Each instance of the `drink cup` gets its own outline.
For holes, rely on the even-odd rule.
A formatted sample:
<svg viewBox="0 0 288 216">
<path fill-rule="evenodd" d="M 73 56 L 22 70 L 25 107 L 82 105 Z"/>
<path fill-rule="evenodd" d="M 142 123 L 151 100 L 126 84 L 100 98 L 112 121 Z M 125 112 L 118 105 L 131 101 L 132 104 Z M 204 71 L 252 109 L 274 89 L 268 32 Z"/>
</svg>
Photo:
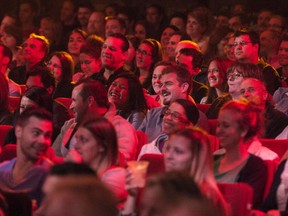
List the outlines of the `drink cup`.
<svg viewBox="0 0 288 216">
<path fill-rule="evenodd" d="M 131 187 L 137 187 L 141 188 L 145 186 L 145 184 L 146 174 L 149 163 L 148 161 L 127 161 L 128 169 L 132 171 L 132 178 Z"/>
</svg>

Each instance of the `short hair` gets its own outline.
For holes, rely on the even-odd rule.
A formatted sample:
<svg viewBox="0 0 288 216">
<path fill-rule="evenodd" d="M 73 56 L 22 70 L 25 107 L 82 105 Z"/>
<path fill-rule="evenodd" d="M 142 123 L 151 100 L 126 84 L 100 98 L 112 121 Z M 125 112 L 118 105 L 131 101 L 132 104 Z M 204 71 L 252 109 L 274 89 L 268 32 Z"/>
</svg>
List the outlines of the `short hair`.
<svg viewBox="0 0 288 216">
<path fill-rule="evenodd" d="M 180 41 L 187 40 L 191 40 L 191 37 L 185 32 L 177 31 L 173 33 L 172 36 L 177 35 L 181 36 L 180 37 Z"/>
<path fill-rule="evenodd" d="M 260 39 L 258 33 L 255 31 L 249 30 L 245 28 L 242 28 L 240 29 L 236 31 L 235 31 L 234 35 L 235 39 L 237 37 L 241 37 L 239 36 L 245 35 L 249 36 L 250 39 L 252 44 L 254 45 L 257 44 L 259 45 L 260 43 Z"/>
<path fill-rule="evenodd" d="M 41 107 L 37 107 L 39 108 L 29 108 L 24 110 L 19 116 L 17 120 L 16 126 L 17 125 L 18 125 L 22 127 L 25 126 L 30 117 L 34 117 L 38 118 L 42 120 L 50 121 L 52 124 L 52 114 L 48 111 L 45 109 Z"/>
<path fill-rule="evenodd" d="M 234 62 L 227 70 L 227 76 L 228 78 L 229 74 L 234 72 L 234 70 L 236 70 L 245 78 L 255 78 L 263 81 L 263 77 L 261 69 L 256 64 L 250 63 Z"/>
<path fill-rule="evenodd" d="M 47 66 L 38 65 L 34 67 L 33 67 L 31 71 L 29 72 L 28 77 L 29 78 L 31 76 L 40 76 L 41 81 L 43 84 L 45 88 L 53 87 L 54 90 L 55 86 L 55 79 L 51 71 Z"/>
<path fill-rule="evenodd" d="M 51 167 L 49 171 L 49 175 L 63 176 L 74 175 L 89 175 L 97 177 L 96 176 L 96 174 L 94 170 L 93 170 L 88 166 L 82 163 L 81 164 L 72 162 L 63 162 L 65 163 L 57 164 Z"/>
<path fill-rule="evenodd" d="M 186 56 L 192 56 L 192 61 L 191 63 L 193 67 L 193 69 L 200 69 L 202 66 L 203 58 L 203 54 L 195 49 L 191 48 L 183 48 L 179 51 L 180 53 L 181 54 L 182 54 Z"/>
<path fill-rule="evenodd" d="M 74 73 L 74 61 L 71 55 L 68 53 L 64 51 L 59 51 L 52 53 L 51 58 L 54 56 L 58 57 L 60 61 L 62 69 L 62 75 L 60 83 L 63 82 L 70 82 L 72 81 L 72 77 Z"/>
<path fill-rule="evenodd" d="M 122 52 L 127 52 L 129 48 L 129 43 L 127 39 L 123 34 L 119 33 L 112 33 L 112 34 L 108 36 L 108 38 L 111 37 L 116 38 L 121 40 L 122 42 L 121 48 Z"/>
<path fill-rule="evenodd" d="M 101 52 L 104 41 L 103 38 L 100 37 L 95 35 L 91 35 L 86 39 L 86 43 L 82 45 L 81 50 L 80 48 L 80 53 L 83 53 L 88 55 L 94 59 L 99 60 L 101 56 Z"/>
<path fill-rule="evenodd" d="M 49 52 L 49 43 L 48 39 L 44 36 L 41 36 L 34 33 L 33 33 L 31 34 L 30 34 L 28 39 L 36 39 L 40 41 L 41 42 L 42 42 L 41 50 L 42 48 L 42 50 L 45 54 L 44 59 Z"/>
<path fill-rule="evenodd" d="M 80 0 L 82 1 L 79 1 L 78 5 L 78 9 L 81 8 L 86 8 L 90 10 L 92 13 L 95 9 L 92 3 L 88 0 L 89 1 L 85 0 Z"/>
<path fill-rule="evenodd" d="M 196 125 L 199 119 L 199 111 L 195 104 L 192 102 L 188 100 L 184 99 L 177 99 L 172 103 L 177 103 L 182 106 L 189 121 L 195 125 Z"/>
<path fill-rule="evenodd" d="M 75 28 L 77 29 L 73 29 L 70 33 L 69 35 L 70 37 L 72 33 L 76 33 L 80 34 L 83 38 L 85 40 L 86 40 L 88 36 L 87 32 L 79 28 Z"/>
<path fill-rule="evenodd" d="M 203 34 L 211 33 L 210 32 L 213 28 L 212 29 L 214 18 L 213 20 L 213 16 L 211 12 L 207 7 L 200 6 L 195 8 L 189 13 L 188 14 L 188 20 L 190 16 L 197 20 L 201 26 L 205 28 L 205 32 Z"/>
<path fill-rule="evenodd" d="M 244 140 L 248 140 L 252 138 L 257 135 L 262 135 L 263 133 L 264 120 L 263 117 L 263 110 L 252 102 L 248 102 L 244 100 L 238 101 L 232 100 L 224 104 L 220 111 L 225 112 L 223 111 L 228 110 L 232 111 L 234 116 L 235 116 L 236 113 L 239 114 L 237 121 L 240 130 L 245 131 L 243 130 L 247 129 L 247 132 L 245 136 L 244 135 Z M 266 87 L 263 84 L 264 88 Z"/>
<path fill-rule="evenodd" d="M 76 86 L 82 85 L 81 92 L 79 93 L 81 97 L 85 100 L 90 96 L 94 97 L 94 99 L 99 107 L 103 107 L 108 108 L 109 106 L 109 104 L 107 96 L 107 92 L 104 85 L 100 82 L 95 80 L 87 79 L 83 79 L 76 84 Z"/>
<path fill-rule="evenodd" d="M 2 54 L 4 57 L 8 57 L 9 60 L 7 65 L 9 65 L 12 60 L 13 56 L 12 52 L 7 46 L 2 43 L 0 43 L 0 47 L 2 47 L 3 51 L 2 50 Z"/>
<path fill-rule="evenodd" d="M 16 41 L 16 46 L 20 46 L 22 44 L 23 40 L 22 32 L 20 28 L 21 27 L 19 27 L 15 25 L 10 25 L 12 26 L 8 25 L 10 26 L 5 26 L 4 30 L 2 31 L 4 32 L 8 35 L 10 35 L 14 37 Z"/>
<path fill-rule="evenodd" d="M 187 93 L 189 94 L 191 92 L 192 88 L 192 77 L 188 70 L 184 67 L 174 64 L 171 63 L 171 65 L 166 65 L 168 66 L 164 68 L 162 72 L 162 75 L 170 74 L 173 73 L 177 75 L 177 80 L 179 83 L 181 85 L 185 83 L 187 83 L 189 85 Z"/>
<path fill-rule="evenodd" d="M 93 136 L 97 141 L 97 145 L 101 145 L 101 146 L 104 150 L 101 154 L 101 161 L 105 159 L 107 159 L 110 164 L 115 166 L 118 162 L 118 144 L 117 135 L 114 127 L 111 122 L 108 121 L 105 117 L 101 116 L 88 116 L 90 115 L 86 116 L 83 122 L 80 126 L 90 131 Z"/>
<path fill-rule="evenodd" d="M 127 31 L 127 27 L 124 20 L 116 16 L 107 16 L 109 17 L 105 17 L 105 23 L 106 23 L 110 20 L 114 20 L 118 21 L 119 24 L 122 29 L 126 29 Z"/>
</svg>

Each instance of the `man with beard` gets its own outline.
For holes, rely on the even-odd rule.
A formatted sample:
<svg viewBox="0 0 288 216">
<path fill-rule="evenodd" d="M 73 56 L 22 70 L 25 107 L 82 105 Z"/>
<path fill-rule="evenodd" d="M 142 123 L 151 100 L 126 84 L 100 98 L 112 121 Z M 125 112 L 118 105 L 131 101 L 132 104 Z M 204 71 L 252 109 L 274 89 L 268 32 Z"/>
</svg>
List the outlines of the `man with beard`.
<svg viewBox="0 0 288 216">
<path fill-rule="evenodd" d="M 163 84 L 161 88 L 160 93 L 163 97 L 163 104 L 166 106 L 151 109 L 146 116 L 142 123 L 138 129 L 146 133 L 148 137 L 148 142 L 152 142 L 156 138 L 162 133 L 162 129 L 163 113 L 166 108 L 173 102 L 178 99 L 192 100 L 190 99 L 189 94 L 192 88 L 191 83 L 191 74 L 184 68 L 180 66 L 170 63 L 172 64 L 165 67 L 163 67 L 162 74 L 161 82 Z M 199 110 L 199 118 L 196 124 L 196 126 L 200 127 L 205 130 L 209 129 L 206 116 Z"/>
<path fill-rule="evenodd" d="M 31 108 L 22 112 L 19 117 L 16 124 L 15 133 L 17 141 L 17 157 L 9 161 L 6 161 L 0 164 L 0 188 L 5 191 L 25 192 L 34 200 L 36 200 L 38 205 L 41 203 L 43 196 L 41 188 L 51 164 L 44 156 L 44 154 L 51 145 L 52 131 L 53 133 L 52 117 L 49 112 L 42 108 Z"/>
<path fill-rule="evenodd" d="M 127 72 L 127 71 L 123 69 L 124 64 L 127 56 L 129 45 L 129 43 L 125 36 L 119 33 L 115 33 L 106 38 L 102 47 L 101 56 L 101 60 L 103 68 L 95 77 L 95 79 L 101 82 L 102 84 L 107 85 L 108 82 L 109 84 L 109 78 L 120 73 Z"/>
</svg>

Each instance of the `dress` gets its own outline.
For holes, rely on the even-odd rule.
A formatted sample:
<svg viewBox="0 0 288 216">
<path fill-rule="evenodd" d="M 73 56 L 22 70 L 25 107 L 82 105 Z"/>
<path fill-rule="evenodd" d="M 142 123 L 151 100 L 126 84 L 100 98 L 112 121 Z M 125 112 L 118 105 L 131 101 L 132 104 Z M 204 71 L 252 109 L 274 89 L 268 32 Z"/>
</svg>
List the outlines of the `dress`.
<svg viewBox="0 0 288 216">
<path fill-rule="evenodd" d="M 253 208 L 259 208 L 262 202 L 265 187 L 267 176 L 267 168 L 263 160 L 256 156 L 249 154 L 249 157 L 242 163 L 233 169 L 223 173 L 219 173 L 218 169 L 221 161 L 224 156 L 224 154 L 214 156 L 214 174 L 217 182 L 230 183 L 239 182 L 246 183 L 252 187 L 254 192 L 253 204 Z"/>
<path fill-rule="evenodd" d="M 43 196 L 42 190 L 42 186 L 44 182 L 51 164 L 49 161 L 43 159 L 43 161 L 38 165 L 34 165 L 27 174 L 24 179 L 17 183 L 13 183 L 13 168 L 15 164 L 16 160 L 16 158 L 13 159 L 9 161 L 6 161 L 0 164 L 0 188 L 5 191 L 26 192 L 31 198 L 32 199 L 36 200 L 38 205 L 41 203 Z"/>
</svg>

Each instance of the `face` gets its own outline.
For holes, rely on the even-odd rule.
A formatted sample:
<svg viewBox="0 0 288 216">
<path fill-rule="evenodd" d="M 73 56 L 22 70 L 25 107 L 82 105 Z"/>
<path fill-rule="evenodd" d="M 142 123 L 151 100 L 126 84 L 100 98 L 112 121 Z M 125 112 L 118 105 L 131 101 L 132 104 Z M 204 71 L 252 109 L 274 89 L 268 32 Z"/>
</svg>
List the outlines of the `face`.
<svg viewBox="0 0 288 216">
<path fill-rule="evenodd" d="M 55 38 L 55 34 L 54 30 L 53 25 L 52 23 L 45 19 L 42 19 L 40 23 L 40 25 L 39 34 L 44 36 L 48 39 L 50 43 L 52 43 L 54 38 Z"/>
<path fill-rule="evenodd" d="M 92 133 L 87 129 L 83 127 L 79 127 L 79 128 L 76 133 L 76 142 L 75 149 L 81 156 L 83 160 L 83 162 L 89 165 L 91 165 L 94 161 L 98 161 L 100 155 L 102 151 L 103 153 L 103 148 L 99 143 L 94 137 Z"/>
<path fill-rule="evenodd" d="M 234 37 L 230 37 L 228 40 L 228 41 L 224 48 L 224 51 L 228 59 L 232 61 L 232 62 L 236 61 L 236 58 L 234 52 L 234 44 L 235 40 Z"/>
<path fill-rule="evenodd" d="M 45 53 L 42 48 L 43 43 L 40 40 L 32 38 L 28 38 L 23 44 L 22 46 L 23 48 L 23 54 L 26 61 L 30 63 L 38 62 L 44 58 L 45 54 Z"/>
<path fill-rule="evenodd" d="M 140 24 L 136 24 L 134 31 L 134 35 L 138 38 L 140 39 L 140 41 L 144 40 L 146 37 L 146 30 L 144 26 Z"/>
<path fill-rule="evenodd" d="M 26 89 L 28 89 L 32 87 L 40 87 L 45 88 L 45 87 L 41 79 L 40 75 L 35 75 L 37 76 L 29 76 L 26 82 Z"/>
<path fill-rule="evenodd" d="M 175 57 L 176 53 L 175 54 L 176 47 L 178 43 L 181 39 L 181 36 L 179 35 L 174 35 L 170 37 L 169 42 L 167 46 L 167 54 L 169 59 L 173 59 L 174 61 Z"/>
<path fill-rule="evenodd" d="M 288 41 L 282 41 L 280 45 L 278 54 L 279 58 L 279 62 L 281 66 L 285 66 L 288 65 Z"/>
<path fill-rule="evenodd" d="M 61 80 L 62 76 L 62 66 L 60 60 L 57 56 L 52 56 L 52 57 L 49 61 L 47 66 L 50 68 L 54 76 L 56 81 L 59 82 Z"/>
<path fill-rule="evenodd" d="M 202 35 L 204 33 L 205 29 L 205 27 L 200 24 L 194 17 L 190 16 L 188 16 L 188 18 L 186 26 L 186 33 L 190 36 L 194 37 L 200 35 Z"/>
<path fill-rule="evenodd" d="M 217 61 L 211 61 L 210 65 L 209 63 L 208 72 L 208 78 L 209 86 L 212 87 L 218 88 L 222 85 L 224 81 L 222 77 L 221 76 L 220 71 L 216 62 Z"/>
<path fill-rule="evenodd" d="M 21 99 L 20 104 L 20 111 L 19 109 L 20 114 L 25 110 L 28 108 L 37 108 L 38 106 L 39 105 L 32 100 L 25 96 L 24 95 Z"/>
<path fill-rule="evenodd" d="M 160 65 L 161 66 L 158 66 L 154 69 L 152 77 L 152 85 L 154 90 L 156 94 L 159 94 L 162 86 L 161 76 L 162 78 L 162 72 L 165 67 Z"/>
<path fill-rule="evenodd" d="M 15 49 L 17 42 L 14 36 L 11 35 L 6 33 L 7 32 L 3 32 L 1 38 L 2 43 L 8 47 L 9 48 L 13 50 Z"/>
<path fill-rule="evenodd" d="M 86 8 L 81 8 L 81 6 L 78 10 L 78 20 L 81 26 L 87 26 L 89 18 L 91 14 L 91 13 L 90 9 Z"/>
<path fill-rule="evenodd" d="M 228 24 L 229 28 L 234 29 L 232 30 L 237 31 L 240 27 L 241 29 L 242 23 L 241 25 L 241 21 L 239 17 L 240 16 L 235 16 L 231 17 L 228 21 Z"/>
<path fill-rule="evenodd" d="M 152 24 L 156 24 L 160 21 L 161 17 L 159 13 L 158 14 L 158 10 L 154 7 L 149 7 L 148 9 L 147 7 L 146 14 L 146 18 L 147 22 Z"/>
<path fill-rule="evenodd" d="M 281 19 L 277 17 L 274 17 L 270 19 L 268 25 L 268 29 L 271 30 L 281 33 L 282 33 L 282 32 L 284 28 L 284 24 L 283 24 Z"/>
<path fill-rule="evenodd" d="M 182 129 L 186 127 L 190 124 L 186 115 L 186 113 L 183 107 L 179 104 L 175 102 L 173 102 L 164 114 L 162 125 L 162 131 L 168 135 L 180 129 Z"/>
<path fill-rule="evenodd" d="M 0 33 L 2 33 L 5 27 L 8 26 L 15 25 L 16 22 L 14 18 L 8 16 L 4 16 L 4 17 L 1 22 L 0 31 Z"/>
<path fill-rule="evenodd" d="M 170 28 L 166 28 L 162 33 L 161 38 L 161 44 L 165 52 L 166 52 L 166 48 L 169 43 L 169 39 L 170 39 L 173 33 L 175 33 L 175 31 L 174 30 Z"/>
<path fill-rule="evenodd" d="M 101 55 L 101 59 L 102 65 L 110 70 L 115 70 L 123 66 L 124 62 L 126 58 L 127 53 L 122 51 L 122 49 L 121 48 L 123 43 L 121 39 L 116 38 L 112 37 L 108 37 L 105 41 L 102 47 Z"/>
<path fill-rule="evenodd" d="M 133 64 L 131 63 L 135 60 L 136 52 L 136 51 L 131 42 L 129 40 L 129 48 L 127 54 L 127 58 L 125 59 L 125 63 L 129 64 Z"/>
<path fill-rule="evenodd" d="M 29 4 L 24 3 L 20 5 L 19 12 L 19 19 L 21 23 L 26 23 L 34 19 L 35 14 L 32 10 L 32 9 Z"/>
<path fill-rule="evenodd" d="M 247 35 L 242 35 L 240 36 L 235 38 L 234 47 L 234 51 L 236 59 L 240 61 L 247 62 L 248 60 L 248 62 L 255 58 L 256 55 L 258 58 L 258 44 L 252 44 L 249 36 Z"/>
<path fill-rule="evenodd" d="M 123 34 L 125 33 L 124 29 L 121 26 L 118 20 L 114 19 L 109 19 L 111 20 L 107 20 L 105 26 L 105 32 L 106 38 L 110 36 L 111 34 L 115 33 L 119 33 Z"/>
<path fill-rule="evenodd" d="M 266 28 L 267 28 L 270 18 L 272 14 L 270 11 L 261 11 L 263 12 L 259 13 L 257 20 L 257 25 L 258 29 L 260 32 L 264 30 Z"/>
<path fill-rule="evenodd" d="M 52 136 L 53 126 L 51 121 L 43 120 L 33 116 L 29 118 L 25 126 L 16 125 L 15 133 L 17 140 L 17 144 L 19 144 L 21 149 L 21 153 L 28 159 L 34 161 L 36 161 L 41 158 L 51 144 L 51 140 Z"/>
<path fill-rule="evenodd" d="M 276 45 L 274 42 L 272 34 L 270 31 L 263 31 L 260 35 L 260 55 L 265 55 L 263 56 L 269 55 L 269 53 L 273 50 Z"/>
<path fill-rule="evenodd" d="M 128 80 L 124 78 L 117 78 L 117 79 L 113 81 L 113 82 L 110 86 L 108 92 L 108 101 L 115 104 L 117 108 L 121 108 L 122 107 L 127 103 L 129 95 L 129 91 Z"/>
<path fill-rule="evenodd" d="M 81 46 L 85 43 L 85 39 L 82 36 L 82 35 L 76 32 L 72 32 L 70 36 L 69 35 L 68 48 L 68 52 L 72 55 L 79 55 L 80 53 Z"/>
<path fill-rule="evenodd" d="M 181 64 L 186 66 L 186 68 L 193 76 L 197 74 L 197 73 L 194 69 L 192 65 L 192 63 L 193 57 L 191 56 L 186 55 L 182 54 L 180 54 L 179 56 L 178 54 L 177 63 L 177 64 Z"/>
<path fill-rule="evenodd" d="M 94 74 L 95 73 L 99 72 L 101 68 L 101 61 L 100 59 L 96 59 L 92 57 L 91 56 L 84 53 L 80 53 L 79 57 L 79 61 L 81 66 L 81 70 L 82 70 L 86 77 L 88 77 Z"/>
<path fill-rule="evenodd" d="M 178 17 L 173 17 L 170 21 L 170 25 L 176 26 L 180 31 L 185 32 L 186 28 L 186 24 L 184 20 L 182 18 Z"/>
<path fill-rule="evenodd" d="M 260 105 L 265 105 L 265 101 L 267 100 L 268 95 L 264 87 L 260 84 L 259 80 L 258 82 L 253 79 L 248 79 L 250 78 L 246 79 L 241 83 L 240 90 L 241 95 L 249 101 L 252 101 Z"/>
<path fill-rule="evenodd" d="M 191 166 L 192 158 L 192 154 L 190 148 L 191 143 L 188 139 L 182 136 L 176 135 L 172 135 L 169 140 L 167 144 L 166 150 L 164 154 L 164 158 L 165 166 L 166 171 L 183 171 L 187 173 L 189 173 Z"/>
<path fill-rule="evenodd" d="M 136 51 L 136 64 L 139 69 L 149 70 L 153 62 L 152 55 L 152 50 L 150 46 L 148 44 L 142 43 L 142 45 L 141 43 Z"/>
<path fill-rule="evenodd" d="M 226 26 L 228 26 L 229 25 L 228 20 L 229 22 L 229 18 L 228 17 L 223 15 L 220 15 L 216 17 L 216 22 L 215 26 L 216 28 L 220 28 Z"/>
<path fill-rule="evenodd" d="M 227 81 L 229 88 L 229 93 L 240 93 L 240 86 L 242 82 L 244 79 L 241 73 L 238 72 L 236 68 L 235 70 L 227 75 L 227 80 L 229 81 Z"/>
<path fill-rule="evenodd" d="M 76 122 L 80 122 L 89 109 L 88 103 L 88 99 L 84 100 L 82 96 L 80 95 L 82 88 L 82 84 L 79 84 L 81 85 L 75 87 L 72 92 L 72 102 L 70 106 L 70 108 L 73 112 Z"/>
<path fill-rule="evenodd" d="M 177 74 L 173 73 L 168 73 L 170 74 L 166 74 L 162 75 L 161 81 L 162 83 L 161 92 L 160 90 L 162 97 L 163 95 L 163 104 L 168 105 L 175 100 L 181 98 L 183 98 L 183 90 L 184 92 L 183 85 L 186 83 L 184 83 L 181 85 L 177 79 Z"/>
<path fill-rule="evenodd" d="M 74 5 L 69 1 L 65 1 L 62 6 L 60 13 L 60 19 L 62 22 L 69 21 L 75 16 L 74 9 Z"/>
<path fill-rule="evenodd" d="M 236 145 L 240 142 L 241 138 L 243 138 L 245 134 L 239 129 L 239 126 L 238 121 L 240 118 L 239 114 L 234 112 L 231 110 L 222 110 L 219 112 L 218 119 L 218 125 L 216 130 L 216 134 L 219 139 L 220 139 L 220 143 L 223 148 L 230 148 Z"/>
<path fill-rule="evenodd" d="M 99 12 L 93 12 L 90 17 L 88 23 L 87 30 L 89 34 L 102 34 L 104 32 L 105 26 L 105 19 L 104 14 L 103 14 Z"/>
</svg>

